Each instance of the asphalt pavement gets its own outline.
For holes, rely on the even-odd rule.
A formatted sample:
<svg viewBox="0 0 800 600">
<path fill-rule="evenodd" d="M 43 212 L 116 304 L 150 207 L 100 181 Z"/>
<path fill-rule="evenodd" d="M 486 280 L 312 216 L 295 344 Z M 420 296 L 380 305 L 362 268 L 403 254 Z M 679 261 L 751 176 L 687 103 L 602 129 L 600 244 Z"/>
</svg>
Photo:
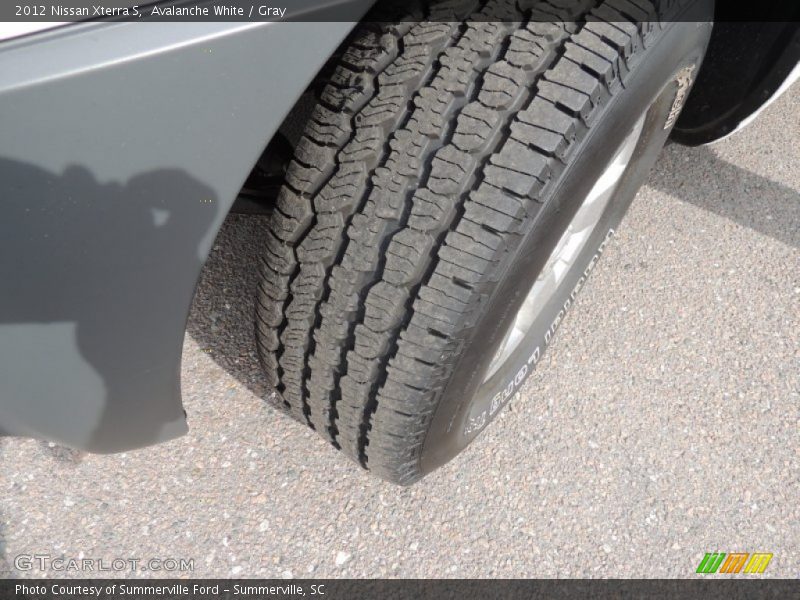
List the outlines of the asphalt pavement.
<svg viewBox="0 0 800 600">
<path fill-rule="evenodd" d="M 9 439 L 0 442 L 0 572 L 27 577 L 92 575 L 86 572 L 27 566 L 20 556 L 90 559 L 192 560 L 193 571 L 136 571 L 135 576 L 174 574 L 211 577 L 691 577 L 705 552 L 769 552 L 775 555 L 763 576 L 800 577 L 800 86 L 793 87 L 746 131 L 710 147 L 693 149 L 670 145 L 665 151 L 533 376 L 498 420 L 460 457 L 411 488 L 397 488 L 366 474 L 308 430 L 268 406 L 263 399 L 271 394 L 257 366 L 252 333 L 253 270 L 265 229 L 263 217 L 231 216 L 219 235 L 196 296 L 185 341 L 182 381 L 191 434 L 163 445 L 113 456 L 86 455 L 40 441 Z M 103 574 L 131 575 L 126 569 Z"/>
</svg>

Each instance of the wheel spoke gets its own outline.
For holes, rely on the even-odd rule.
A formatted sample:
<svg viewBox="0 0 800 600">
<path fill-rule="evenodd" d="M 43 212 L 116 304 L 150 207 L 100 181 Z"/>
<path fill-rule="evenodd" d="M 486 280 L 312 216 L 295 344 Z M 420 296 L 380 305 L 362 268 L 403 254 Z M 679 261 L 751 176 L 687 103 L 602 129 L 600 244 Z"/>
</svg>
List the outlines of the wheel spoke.
<svg viewBox="0 0 800 600">
<path fill-rule="evenodd" d="M 564 233 L 559 240 L 526 297 L 513 322 L 504 336 L 493 358 L 484 381 L 493 376 L 513 353 L 523 340 L 546 305 L 557 293 L 561 285 L 594 231 L 611 200 L 629 164 L 641 135 L 645 119 L 644 114 L 636 123 L 586 197 Z"/>
</svg>

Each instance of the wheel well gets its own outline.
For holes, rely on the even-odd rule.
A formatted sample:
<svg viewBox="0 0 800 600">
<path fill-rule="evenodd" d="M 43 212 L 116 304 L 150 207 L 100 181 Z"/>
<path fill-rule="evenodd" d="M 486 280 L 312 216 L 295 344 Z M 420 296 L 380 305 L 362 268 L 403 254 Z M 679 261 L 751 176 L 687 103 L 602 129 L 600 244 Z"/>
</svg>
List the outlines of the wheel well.
<svg viewBox="0 0 800 600">
<path fill-rule="evenodd" d="M 779 22 L 777 12 L 773 22 L 729 22 L 724 2 L 718 1 L 717 19 L 705 59 L 692 92 L 673 132 L 673 139 L 687 145 L 700 145 L 723 137 L 733 131 L 775 93 L 800 58 L 800 36 L 796 22 Z M 787 19 L 798 20 L 800 12 L 796 7 L 790 7 L 791 15 L 785 15 Z M 778 8 L 787 12 L 785 5 Z"/>
<path fill-rule="evenodd" d="M 264 150 L 249 175 L 230 210 L 231 213 L 248 214 L 269 214 L 272 210 L 283 182 L 284 176 L 294 153 L 295 148 L 302 137 L 307 122 L 311 117 L 316 100 L 345 48 L 350 44 L 351 32 L 331 54 L 326 62 L 315 75 L 311 82 L 289 111 L 278 129 L 266 145 Z"/>
</svg>

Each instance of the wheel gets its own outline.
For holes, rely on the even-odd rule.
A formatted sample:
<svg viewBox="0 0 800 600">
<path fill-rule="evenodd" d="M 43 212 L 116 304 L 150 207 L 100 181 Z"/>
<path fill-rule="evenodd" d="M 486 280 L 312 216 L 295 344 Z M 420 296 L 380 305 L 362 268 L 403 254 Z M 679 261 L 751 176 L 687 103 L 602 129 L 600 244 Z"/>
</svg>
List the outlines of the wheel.
<svg viewBox="0 0 800 600">
<path fill-rule="evenodd" d="M 258 293 L 257 336 L 262 363 L 289 411 L 362 466 L 389 481 L 408 485 L 455 456 L 485 428 L 533 370 L 664 144 L 699 67 L 710 33 L 710 7 L 690 1 L 678 18 L 657 22 L 657 11 L 645 0 L 533 2 L 528 10 L 509 0 L 434 3 L 425 17 L 359 26 L 329 74 L 291 163 L 270 224 Z"/>
</svg>

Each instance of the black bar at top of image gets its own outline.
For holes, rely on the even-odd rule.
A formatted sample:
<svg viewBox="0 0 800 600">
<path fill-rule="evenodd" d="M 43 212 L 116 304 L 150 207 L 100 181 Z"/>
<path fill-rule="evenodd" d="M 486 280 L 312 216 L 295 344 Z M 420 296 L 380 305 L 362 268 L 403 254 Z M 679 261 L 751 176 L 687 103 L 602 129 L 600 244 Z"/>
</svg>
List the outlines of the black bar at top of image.
<svg viewBox="0 0 800 600">
<path fill-rule="evenodd" d="M 552 598 L 556 599 L 667 598 L 718 600 L 797 598 L 800 588 L 799 580 L 744 579 L 716 578 L 710 579 L 672 580 L 272 580 L 239 579 L 231 580 L 54 579 L 17 579 L 0 581 L 0 596 L 5 600 L 62 600 L 66 598 L 73 600 L 149 600 L 153 599 L 188 600 L 258 600 L 268 598 L 339 600 L 424 600 L 511 599 Z"/>
<path fill-rule="evenodd" d="M 463 0 L 170 0 L 162 2 L 127 0 L 11 0 L 0 3 L 0 22 L 61 22 L 95 20 L 151 21 L 169 22 L 214 21 L 248 22 L 267 21 L 275 22 L 284 21 L 348 22 L 363 20 L 385 20 L 375 15 L 390 15 L 404 21 L 429 20 L 452 20 L 451 14 L 458 14 L 458 4 Z M 800 0 L 716 0 L 716 20 L 728 22 L 800 22 Z M 673 20 L 671 7 L 699 0 L 596 0 L 597 4 L 606 4 L 620 12 L 623 19 L 635 18 L 633 14 L 641 14 L 641 7 L 654 6 L 662 20 Z M 546 0 L 516 0 L 520 6 L 531 9 L 530 19 L 536 21 L 559 21 L 559 6 L 571 0 L 553 0 L 552 5 Z M 504 21 L 502 13 L 494 12 L 490 16 L 470 15 L 470 20 Z"/>
</svg>

